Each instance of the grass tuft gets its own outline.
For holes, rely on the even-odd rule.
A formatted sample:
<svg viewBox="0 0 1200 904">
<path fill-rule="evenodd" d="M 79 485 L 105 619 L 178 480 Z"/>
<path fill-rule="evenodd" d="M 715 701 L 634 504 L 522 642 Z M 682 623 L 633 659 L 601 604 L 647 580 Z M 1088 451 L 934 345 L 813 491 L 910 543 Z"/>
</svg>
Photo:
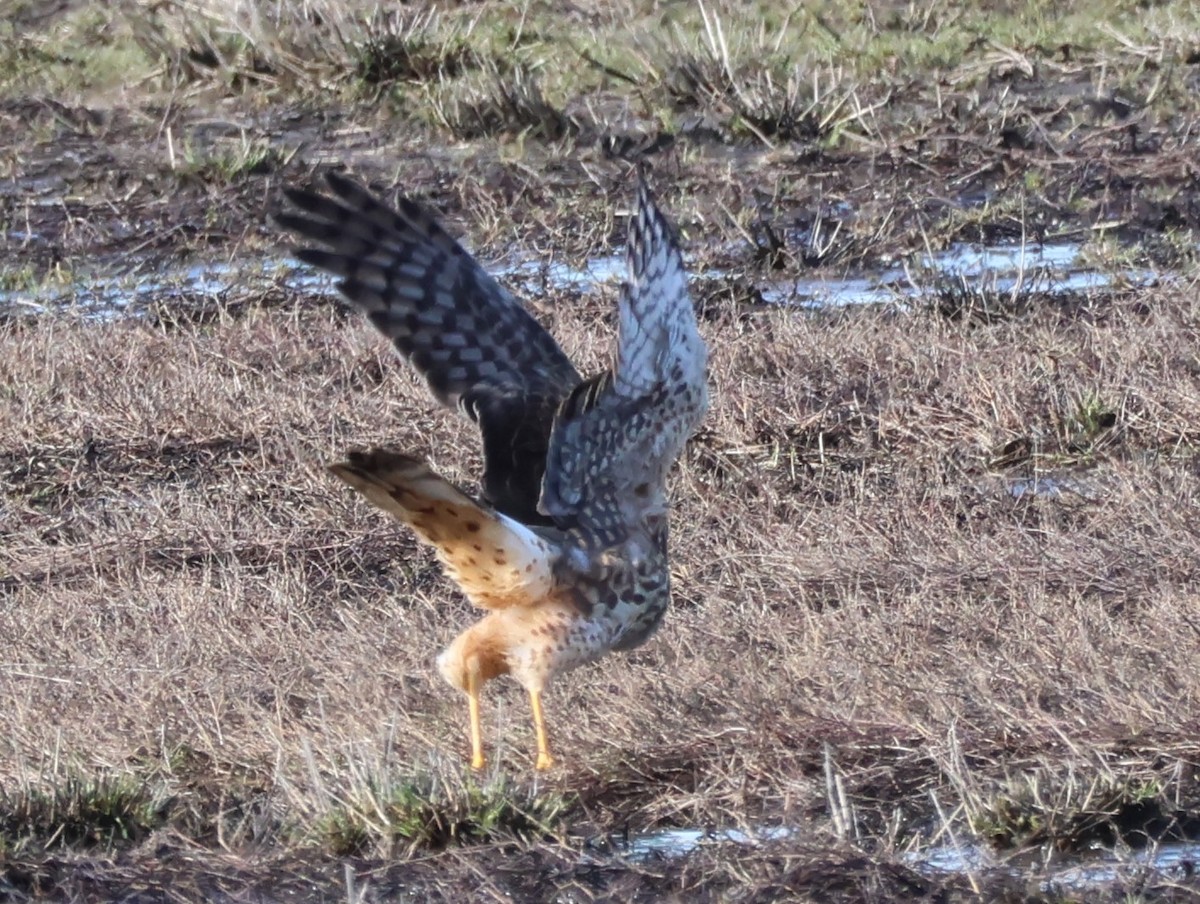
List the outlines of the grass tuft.
<svg viewBox="0 0 1200 904">
<path fill-rule="evenodd" d="M 354 77 L 369 87 L 385 85 L 398 81 L 421 82 L 458 78 L 465 70 L 478 64 L 465 36 L 454 30 L 444 34 L 439 31 L 436 11 L 432 10 L 411 17 L 377 10 L 365 28 L 365 34 L 354 47 L 353 56 Z"/>
<path fill-rule="evenodd" d="M 488 79 L 482 87 L 464 90 L 462 85 L 436 95 L 435 108 L 437 117 L 457 139 L 470 140 L 501 135 L 518 135 L 548 142 L 554 142 L 579 135 L 584 129 L 580 120 L 566 113 L 565 109 L 550 102 L 543 93 L 540 77 L 531 69 L 519 64 L 504 71 L 494 65 L 486 67 Z"/>
<path fill-rule="evenodd" d="M 554 792 L 541 793 L 503 777 L 478 784 L 472 779 L 452 780 L 444 776 L 427 775 L 413 778 L 383 778 L 358 785 L 342 801 L 317 818 L 314 833 L 319 843 L 333 854 L 342 856 L 371 854 L 388 857 L 421 849 L 438 850 L 450 846 L 510 839 L 533 841 L 552 837 L 562 830 L 562 818 L 570 808 L 570 800 Z"/>
<path fill-rule="evenodd" d="M 0 789 L 0 842 L 10 853 L 33 849 L 117 847 L 137 842 L 153 830 L 165 824 L 170 800 L 133 775 L 108 773 L 95 776 L 72 775 L 49 788 L 26 786 L 14 790 Z"/>
<path fill-rule="evenodd" d="M 183 180 L 194 180 L 206 185 L 227 186 L 254 176 L 273 172 L 286 162 L 287 154 L 266 139 L 254 139 L 244 134 L 234 141 L 220 141 L 203 148 L 189 143 L 184 146 L 181 154 L 172 160 L 175 173 Z"/>
<path fill-rule="evenodd" d="M 1196 818 L 1174 814 L 1160 783 L 1140 777 L 1121 778 L 1108 773 L 1088 779 L 1076 774 L 1059 775 L 1038 770 L 1009 780 L 979 811 L 971 814 L 971 826 L 980 836 L 1001 849 L 1028 848 L 1047 846 L 1059 851 L 1084 851 L 1099 845 L 1109 848 L 1120 843 L 1137 849 L 1158 841 L 1186 837 L 1197 828 Z"/>
<path fill-rule="evenodd" d="M 1048 268 L 1036 267 L 1020 271 L 1015 277 L 988 270 L 983 275 L 969 275 L 958 272 L 937 271 L 924 292 L 920 294 L 921 303 L 950 321 L 977 324 L 989 324 L 1021 317 L 1033 309 L 1035 305 L 1062 301 L 1062 293 L 1053 292 L 1053 276 Z"/>
</svg>

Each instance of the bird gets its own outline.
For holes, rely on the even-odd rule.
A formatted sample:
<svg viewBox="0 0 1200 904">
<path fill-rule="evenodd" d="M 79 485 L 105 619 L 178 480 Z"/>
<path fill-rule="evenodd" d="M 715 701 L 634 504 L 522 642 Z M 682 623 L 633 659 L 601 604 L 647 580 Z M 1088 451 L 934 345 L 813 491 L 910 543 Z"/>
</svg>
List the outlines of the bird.
<svg viewBox="0 0 1200 904">
<path fill-rule="evenodd" d="M 425 381 L 437 400 L 474 420 L 481 436 L 484 464 L 478 499 L 450 483 L 418 457 L 382 448 L 352 450 L 329 470 L 376 506 L 397 518 L 434 549 L 448 575 L 484 616 L 456 637 L 435 661 L 443 678 L 467 697 L 472 768 L 485 766 L 480 717 L 480 688 L 498 676 L 511 675 L 529 695 L 537 747 L 535 769 L 553 767 L 541 696 L 554 676 L 593 662 L 608 652 L 634 650 L 656 633 L 670 604 L 667 474 L 708 410 L 707 346 L 699 331 L 678 241 L 639 171 L 626 248 L 627 277 L 619 290 L 615 350 L 611 365 L 584 379 L 549 332 L 448 233 L 424 206 L 400 193 L 391 205 L 345 175 L 326 173 L 327 192 L 294 187 L 283 190 L 289 206 L 274 215 L 276 226 L 307 241 L 292 252 L 299 261 L 337 276 L 339 293 L 368 318 Z"/>
</svg>

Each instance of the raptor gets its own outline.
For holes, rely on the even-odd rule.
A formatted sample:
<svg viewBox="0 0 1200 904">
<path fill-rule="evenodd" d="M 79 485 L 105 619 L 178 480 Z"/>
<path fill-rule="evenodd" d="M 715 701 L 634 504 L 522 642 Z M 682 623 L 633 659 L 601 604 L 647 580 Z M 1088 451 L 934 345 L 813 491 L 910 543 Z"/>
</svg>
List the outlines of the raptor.
<svg viewBox="0 0 1200 904">
<path fill-rule="evenodd" d="M 609 651 L 632 651 L 657 631 L 669 604 L 667 473 L 707 410 L 706 345 L 699 333 L 678 244 L 642 178 L 628 227 L 627 276 L 618 297 L 618 333 L 612 366 L 584 380 L 549 333 L 420 204 L 400 196 L 392 207 L 346 177 L 330 173 L 327 194 L 297 189 L 284 192 L 292 208 L 276 215 L 276 224 L 313 244 L 294 251 L 299 260 L 340 277 L 338 288 L 422 375 L 437 398 L 478 423 L 485 463 L 479 500 L 456 488 L 415 457 L 382 449 L 352 453 L 329 470 L 433 546 L 450 577 L 485 615 L 456 638 L 436 661 L 444 678 L 468 697 L 472 767 L 484 766 L 479 700 L 483 683 L 502 675 L 513 676 L 529 693 L 537 741 L 537 769 L 552 766 L 541 695 L 554 675 L 590 663 Z"/>
</svg>

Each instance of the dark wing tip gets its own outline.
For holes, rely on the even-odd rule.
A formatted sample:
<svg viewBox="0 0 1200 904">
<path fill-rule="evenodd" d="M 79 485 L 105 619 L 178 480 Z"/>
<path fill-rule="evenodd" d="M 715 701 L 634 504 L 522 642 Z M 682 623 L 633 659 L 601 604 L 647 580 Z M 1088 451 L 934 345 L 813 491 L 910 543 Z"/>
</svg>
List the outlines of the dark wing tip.
<svg viewBox="0 0 1200 904">
<path fill-rule="evenodd" d="M 325 469 L 339 476 L 345 472 L 360 472 L 368 465 L 375 450 L 367 450 L 360 448 L 353 448 L 345 451 L 345 460 L 328 464 Z"/>
<path fill-rule="evenodd" d="M 270 222 L 277 228 L 283 231 L 309 237 L 313 226 L 313 221 L 306 216 L 302 216 L 291 211 L 283 210 L 269 215 Z"/>
<path fill-rule="evenodd" d="M 346 218 L 346 211 L 337 201 L 310 189 L 294 187 L 284 187 L 283 194 L 290 207 L 285 207 L 269 215 L 270 222 L 279 229 L 296 234 L 325 245 L 331 245 L 337 226 Z"/>
<path fill-rule="evenodd" d="M 308 189 L 289 186 L 283 189 L 283 194 L 287 201 L 293 206 L 302 210 L 307 210 L 312 204 L 314 199 L 319 197 L 316 193 Z"/>
<path fill-rule="evenodd" d="M 376 447 L 368 450 L 352 449 L 347 451 L 345 460 L 327 465 L 327 470 L 343 479 L 347 473 L 363 477 L 398 472 L 405 472 L 415 468 L 422 468 L 426 465 L 423 460 L 414 456 Z"/>
<path fill-rule="evenodd" d="M 353 262 L 344 255 L 322 249 L 305 247 L 296 247 L 292 253 L 295 258 L 304 263 L 337 276 L 349 276 L 354 266 Z"/>
<path fill-rule="evenodd" d="M 332 170 L 328 170 L 324 175 L 326 183 L 336 192 L 340 194 L 347 191 L 351 191 L 360 187 L 358 183 L 349 177 Z"/>
<path fill-rule="evenodd" d="M 282 194 L 290 206 L 323 222 L 335 222 L 349 210 L 362 208 L 363 199 L 374 200 L 368 191 L 354 180 L 329 170 L 323 178 L 338 200 L 333 199 L 315 189 L 290 186 L 282 188 Z M 272 221 L 294 231 L 301 231 L 294 227 L 304 221 L 286 209 L 270 217 Z"/>
<path fill-rule="evenodd" d="M 325 173 L 325 179 L 330 188 L 337 197 L 352 208 L 358 210 L 369 210 L 379 208 L 386 208 L 385 204 L 360 182 L 333 171 Z"/>
<path fill-rule="evenodd" d="M 682 260 L 676 232 L 658 206 L 647 180 L 645 168 L 638 168 L 637 210 L 628 223 L 627 255 L 631 276 L 635 278 L 644 272 L 650 259 L 658 250 L 663 249 L 667 255 L 676 257 L 678 266 L 682 267 Z"/>
</svg>

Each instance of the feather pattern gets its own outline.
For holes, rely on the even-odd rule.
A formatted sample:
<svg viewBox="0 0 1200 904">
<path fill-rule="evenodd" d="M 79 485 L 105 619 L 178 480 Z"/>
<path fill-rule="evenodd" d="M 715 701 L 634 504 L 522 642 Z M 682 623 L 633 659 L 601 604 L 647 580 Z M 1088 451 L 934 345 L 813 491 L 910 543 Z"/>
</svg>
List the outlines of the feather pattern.
<svg viewBox="0 0 1200 904">
<path fill-rule="evenodd" d="M 584 381 L 552 337 L 419 204 L 401 197 L 392 209 L 348 178 L 328 176 L 332 197 L 300 189 L 285 192 L 293 209 L 276 215 L 277 224 L 317 245 L 296 250 L 298 259 L 338 276 L 340 292 L 372 321 L 445 404 L 456 406 L 479 425 L 484 450 L 483 503 L 477 502 L 434 473 L 423 461 L 391 451 L 353 452 L 330 471 L 434 547 L 448 573 L 485 616 L 455 639 L 437 660 L 444 678 L 469 696 L 473 766 L 483 765 L 477 693 L 482 682 L 509 673 L 529 690 L 537 732 L 539 769 L 551 765 L 539 695 L 552 676 L 594 660 L 610 650 L 630 650 L 645 642 L 660 625 L 670 598 L 665 485 L 668 471 L 707 409 L 706 347 L 697 327 L 678 244 L 642 180 L 627 245 L 628 277 L 620 292 L 615 366 Z"/>
</svg>

